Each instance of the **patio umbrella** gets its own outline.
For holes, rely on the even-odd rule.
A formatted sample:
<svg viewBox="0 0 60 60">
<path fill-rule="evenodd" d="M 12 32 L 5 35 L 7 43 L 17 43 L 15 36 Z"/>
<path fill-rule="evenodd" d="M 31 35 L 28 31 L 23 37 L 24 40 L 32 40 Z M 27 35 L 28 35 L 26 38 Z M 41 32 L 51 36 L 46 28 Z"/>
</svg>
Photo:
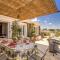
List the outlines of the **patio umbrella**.
<svg viewBox="0 0 60 60">
<path fill-rule="evenodd" d="M 48 14 L 55 13 L 57 11 L 54 0 L 0 0 L 0 15 L 3 15 L 15 18 L 19 17 L 17 18 L 23 20 L 33 18 L 40 16 L 47 15 Z"/>
</svg>

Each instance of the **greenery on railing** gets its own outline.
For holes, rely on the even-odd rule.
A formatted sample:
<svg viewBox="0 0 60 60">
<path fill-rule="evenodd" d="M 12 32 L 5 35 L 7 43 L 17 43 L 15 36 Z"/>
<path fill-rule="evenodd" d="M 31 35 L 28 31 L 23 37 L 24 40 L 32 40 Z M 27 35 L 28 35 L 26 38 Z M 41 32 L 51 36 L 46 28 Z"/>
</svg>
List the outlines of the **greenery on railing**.
<svg viewBox="0 0 60 60">
<path fill-rule="evenodd" d="M 60 29 L 49 29 L 49 31 L 54 33 L 56 37 L 59 37 L 60 35 Z"/>
<path fill-rule="evenodd" d="M 59 37 L 60 36 L 60 32 L 56 32 L 55 35 L 57 37 Z"/>
</svg>

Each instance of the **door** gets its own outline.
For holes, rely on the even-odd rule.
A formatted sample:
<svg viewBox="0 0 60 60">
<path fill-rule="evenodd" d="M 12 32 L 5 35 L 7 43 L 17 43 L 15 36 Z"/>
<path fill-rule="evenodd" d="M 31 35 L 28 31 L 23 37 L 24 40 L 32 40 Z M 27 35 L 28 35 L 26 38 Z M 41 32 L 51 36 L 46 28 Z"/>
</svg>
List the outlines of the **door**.
<svg viewBox="0 0 60 60">
<path fill-rule="evenodd" d="M 2 23 L 0 23 L 0 36 L 2 36 Z"/>
</svg>

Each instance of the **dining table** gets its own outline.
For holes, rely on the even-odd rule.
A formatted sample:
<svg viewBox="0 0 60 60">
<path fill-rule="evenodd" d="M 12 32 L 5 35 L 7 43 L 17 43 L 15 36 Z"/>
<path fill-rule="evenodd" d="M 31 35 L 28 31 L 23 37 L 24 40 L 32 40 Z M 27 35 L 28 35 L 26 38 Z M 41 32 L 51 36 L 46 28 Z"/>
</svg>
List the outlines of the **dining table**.
<svg viewBox="0 0 60 60">
<path fill-rule="evenodd" d="M 17 53 L 17 57 L 19 55 L 20 56 L 25 53 L 27 53 L 27 51 L 29 51 L 33 49 L 34 47 L 34 43 L 21 43 L 17 42 L 16 44 L 14 43 L 11 42 L 13 41 L 4 40 L 0 40 L 0 47 L 4 47 L 5 49 L 6 50 L 11 52 L 12 55 L 14 52 Z M 21 60 L 21 58 L 19 59 Z"/>
<path fill-rule="evenodd" d="M 12 53 L 17 53 L 17 57 L 21 60 L 23 60 L 21 56 L 23 56 L 23 54 L 27 54 L 28 51 L 29 51 L 29 52 L 33 50 L 35 45 L 37 45 L 37 49 L 39 50 L 39 54 L 38 55 L 39 59 L 45 58 L 43 57 L 45 56 L 48 49 L 48 46 L 41 44 L 30 42 L 24 43 L 26 42 L 22 43 L 21 42 L 13 43 L 13 41 L 9 39 L 10 40 L 7 40 L 3 41 L 5 40 L 0 40 L 0 46 L 6 47 L 4 48 Z M 32 54 L 32 53 L 31 52 L 31 54 Z M 27 56 L 28 56 L 29 55 L 27 55 Z M 35 58 L 36 58 L 36 57 L 35 56 Z"/>
</svg>

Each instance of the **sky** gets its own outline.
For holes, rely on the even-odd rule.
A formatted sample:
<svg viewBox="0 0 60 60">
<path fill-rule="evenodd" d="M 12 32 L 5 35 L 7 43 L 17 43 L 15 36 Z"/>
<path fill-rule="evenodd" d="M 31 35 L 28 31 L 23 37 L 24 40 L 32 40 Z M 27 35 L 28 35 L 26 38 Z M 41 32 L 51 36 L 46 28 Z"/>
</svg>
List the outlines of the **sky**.
<svg viewBox="0 0 60 60">
<path fill-rule="evenodd" d="M 58 10 L 60 10 L 60 0 L 55 0 L 57 7 Z"/>
<path fill-rule="evenodd" d="M 40 22 L 42 30 L 43 28 L 54 29 L 60 29 L 60 12 L 58 13 L 59 12 L 52 14 L 46 16 L 42 16 L 37 18 L 38 20 L 38 22 Z M 60 0 L 55 0 L 56 4 L 58 10 L 60 11 Z"/>
</svg>

